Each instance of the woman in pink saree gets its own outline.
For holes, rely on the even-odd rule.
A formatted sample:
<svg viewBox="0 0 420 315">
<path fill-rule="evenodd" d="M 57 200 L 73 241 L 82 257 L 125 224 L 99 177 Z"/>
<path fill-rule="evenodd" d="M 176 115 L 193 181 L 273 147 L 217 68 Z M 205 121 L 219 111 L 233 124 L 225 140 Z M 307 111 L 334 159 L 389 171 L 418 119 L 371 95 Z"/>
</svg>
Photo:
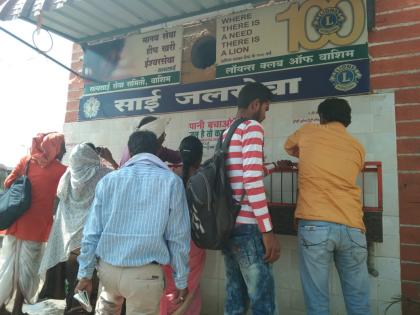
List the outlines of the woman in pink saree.
<svg viewBox="0 0 420 315">
<path fill-rule="evenodd" d="M 188 280 L 188 285 L 189 293 L 185 301 L 181 304 L 176 304 L 172 303 L 176 289 L 173 277 L 173 271 L 171 267 L 167 265 L 162 267 L 165 274 L 166 282 L 166 286 L 161 299 L 160 308 L 160 315 L 199 315 L 201 311 L 200 279 L 205 265 L 205 250 L 198 248 L 192 240 L 189 258 L 189 262 L 190 272 Z M 182 168 L 175 169 L 175 172 L 182 176 L 185 185 L 192 174 L 197 170 L 201 163 L 203 152 L 203 146 L 199 139 L 192 136 L 188 136 L 181 141 L 180 148 L 180 152 L 183 164 Z"/>
</svg>

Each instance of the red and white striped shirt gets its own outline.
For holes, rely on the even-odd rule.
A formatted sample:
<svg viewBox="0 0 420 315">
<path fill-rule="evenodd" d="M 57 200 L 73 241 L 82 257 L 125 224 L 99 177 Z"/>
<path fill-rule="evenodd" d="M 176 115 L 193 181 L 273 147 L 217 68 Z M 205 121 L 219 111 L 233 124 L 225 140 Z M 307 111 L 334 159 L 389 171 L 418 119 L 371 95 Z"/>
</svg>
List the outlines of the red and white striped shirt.
<svg viewBox="0 0 420 315">
<path fill-rule="evenodd" d="M 259 228 L 261 232 L 267 232 L 272 230 L 272 224 L 270 215 L 268 210 L 266 197 L 263 180 L 264 175 L 268 174 L 274 169 L 274 165 L 268 168 L 264 166 L 263 157 L 264 135 L 264 130 L 261 124 L 254 120 L 247 120 L 238 126 L 232 137 L 229 147 L 226 165 L 230 182 L 233 192 L 234 199 L 239 201 L 243 198 L 240 211 L 236 221 L 237 224 L 258 224 Z M 227 129 L 223 136 L 227 135 Z"/>
</svg>

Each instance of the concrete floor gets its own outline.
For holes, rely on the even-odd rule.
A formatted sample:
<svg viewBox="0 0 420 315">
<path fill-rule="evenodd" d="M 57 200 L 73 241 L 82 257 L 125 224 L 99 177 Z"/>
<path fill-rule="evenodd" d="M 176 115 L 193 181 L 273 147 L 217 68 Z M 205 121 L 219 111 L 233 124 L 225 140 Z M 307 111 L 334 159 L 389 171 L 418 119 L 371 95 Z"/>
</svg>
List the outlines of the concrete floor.
<svg viewBox="0 0 420 315">
<path fill-rule="evenodd" d="M 63 300 L 48 300 L 41 302 L 34 305 L 24 305 L 23 311 L 31 315 L 62 315 L 65 305 L 65 301 Z"/>
</svg>

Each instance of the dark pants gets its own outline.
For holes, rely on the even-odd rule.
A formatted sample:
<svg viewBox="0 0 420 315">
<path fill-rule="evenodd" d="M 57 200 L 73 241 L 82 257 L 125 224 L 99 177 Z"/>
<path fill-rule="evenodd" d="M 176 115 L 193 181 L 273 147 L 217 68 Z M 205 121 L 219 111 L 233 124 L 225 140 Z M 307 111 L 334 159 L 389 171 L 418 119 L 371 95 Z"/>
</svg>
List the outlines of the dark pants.
<svg viewBox="0 0 420 315">
<path fill-rule="evenodd" d="M 90 313 L 84 310 L 79 303 L 73 297 L 75 293 L 75 288 L 78 282 L 77 277 L 79 264 L 77 263 L 78 251 L 70 254 L 68 261 L 58 264 L 47 271 L 45 283 L 39 295 L 39 299 L 66 299 L 66 307 L 64 311 L 64 315 L 83 314 L 83 315 L 94 314 L 94 310 Z M 98 292 L 99 282 L 95 272 L 93 279 L 93 288 L 90 300 L 93 307 L 95 308 Z M 66 286 L 66 281 L 67 283 L 67 289 Z"/>
<path fill-rule="evenodd" d="M 98 291 L 99 282 L 95 271 L 93 278 L 93 289 L 90 298 L 91 305 L 93 306 L 93 312 L 89 313 L 82 308 L 79 303 L 73 298 L 76 286 L 78 282 L 77 277 L 79 265 L 77 261 L 78 253 L 71 253 L 69 258 L 65 265 L 65 274 L 68 285 L 66 297 L 66 307 L 64 311 L 64 315 L 81 314 L 85 315 L 89 314 L 94 314 Z"/>
</svg>

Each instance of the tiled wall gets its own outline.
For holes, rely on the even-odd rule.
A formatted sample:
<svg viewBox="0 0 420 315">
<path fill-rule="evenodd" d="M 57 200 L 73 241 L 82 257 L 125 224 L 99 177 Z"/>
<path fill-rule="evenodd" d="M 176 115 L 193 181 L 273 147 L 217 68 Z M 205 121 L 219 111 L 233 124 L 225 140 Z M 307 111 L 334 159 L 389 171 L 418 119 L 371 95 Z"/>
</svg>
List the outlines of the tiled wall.
<svg viewBox="0 0 420 315">
<path fill-rule="evenodd" d="M 373 315 L 384 314 L 384 310 L 391 299 L 401 294 L 400 269 L 398 191 L 397 181 L 396 140 L 394 98 L 394 94 L 382 94 L 378 95 L 348 97 L 353 111 L 353 122 L 348 130 L 362 142 L 366 149 L 368 161 L 383 161 L 384 215 L 384 243 L 375 245 L 374 251 L 375 259 L 375 266 L 379 273 L 377 278 L 370 277 L 372 310 Z M 320 100 L 296 102 L 272 104 L 267 119 L 263 124 L 266 132 L 265 145 L 265 155 L 268 161 L 289 158 L 281 147 L 287 136 L 300 126 L 294 121 L 316 117 L 312 114 Z M 279 236 L 282 246 L 282 255 L 279 261 L 275 263 L 274 269 L 280 314 L 295 315 L 305 315 L 303 298 L 297 266 L 298 266 L 296 236 Z M 68 146 L 84 141 L 90 141 L 98 145 L 107 145 L 118 160 L 130 133 L 141 117 L 117 119 L 78 123 L 66 123 L 64 129 Z M 208 252 L 206 266 L 202 282 L 203 304 L 203 314 L 214 315 L 223 313 L 224 285 L 225 287 L 223 257 L 217 252 Z M 167 138 L 165 145 L 171 148 L 177 148 L 181 139 L 186 135 L 188 122 L 199 119 L 226 118 L 235 114 L 235 108 L 181 113 L 167 115 L 173 118 L 167 132 Z M 331 276 L 332 314 L 345 314 L 338 277 L 334 269 Z M 396 304 L 389 309 L 387 315 L 401 314 L 400 305 Z"/>
</svg>

